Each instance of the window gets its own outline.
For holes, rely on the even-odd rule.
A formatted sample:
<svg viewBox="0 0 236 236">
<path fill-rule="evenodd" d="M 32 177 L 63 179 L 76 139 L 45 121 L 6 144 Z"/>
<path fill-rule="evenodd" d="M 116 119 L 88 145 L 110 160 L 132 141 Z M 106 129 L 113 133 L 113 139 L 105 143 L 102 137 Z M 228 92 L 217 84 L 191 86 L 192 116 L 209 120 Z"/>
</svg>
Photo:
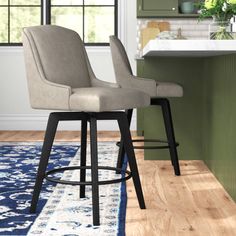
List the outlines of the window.
<svg viewBox="0 0 236 236">
<path fill-rule="evenodd" d="M 72 29 L 79 33 L 86 45 L 108 45 L 109 39 L 109 35 L 117 34 L 117 0 L 51 0 L 51 4 L 47 23 L 58 25 Z"/>
<path fill-rule="evenodd" d="M 42 12 L 41 5 L 42 7 L 41 0 L 0 0 L 0 45 L 17 45 L 21 43 L 21 36 L 22 28 L 33 25 L 40 25 L 42 16 L 41 12 Z"/>
<path fill-rule="evenodd" d="M 113 34 L 117 35 L 117 0 L 0 0 L 0 45 L 21 45 L 21 36 L 22 28 L 24 27 L 43 24 L 47 24 L 58 25 L 75 30 L 79 34 L 86 45 L 108 45 L 109 41 L 109 35 Z"/>
</svg>

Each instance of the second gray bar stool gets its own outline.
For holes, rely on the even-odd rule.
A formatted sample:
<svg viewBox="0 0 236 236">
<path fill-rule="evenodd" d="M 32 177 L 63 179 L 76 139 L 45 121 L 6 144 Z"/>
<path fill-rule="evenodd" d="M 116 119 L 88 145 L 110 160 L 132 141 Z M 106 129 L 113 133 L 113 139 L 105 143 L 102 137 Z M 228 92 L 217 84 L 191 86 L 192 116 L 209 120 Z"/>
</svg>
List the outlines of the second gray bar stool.
<svg viewBox="0 0 236 236">
<path fill-rule="evenodd" d="M 183 88 L 179 85 L 175 83 L 165 82 L 161 82 L 151 79 L 143 78 L 139 78 L 133 75 L 129 60 L 124 47 L 120 40 L 115 36 L 110 36 L 110 45 L 112 56 L 115 74 L 117 83 L 123 88 L 130 88 L 139 90 L 145 92 L 151 96 L 151 105 L 161 106 L 165 125 L 166 135 L 168 140 L 166 146 L 159 147 L 157 146 L 151 147 L 152 149 L 165 148 L 169 148 L 172 164 L 174 168 L 175 175 L 180 175 L 180 169 L 179 165 L 177 149 L 178 143 L 176 143 L 175 138 L 170 106 L 169 100 L 166 98 L 171 97 L 183 97 Z M 123 142 L 121 139 L 119 154 L 118 158 L 117 167 L 122 167 L 125 152 L 124 149 Z M 128 118 L 129 124 L 130 124 L 132 116 L 132 109 L 126 110 Z M 152 141 L 158 141 L 156 140 L 144 140 L 144 142 Z M 151 148 L 149 147 L 142 147 L 145 148 Z M 136 140 L 132 140 L 135 142 Z"/>
</svg>

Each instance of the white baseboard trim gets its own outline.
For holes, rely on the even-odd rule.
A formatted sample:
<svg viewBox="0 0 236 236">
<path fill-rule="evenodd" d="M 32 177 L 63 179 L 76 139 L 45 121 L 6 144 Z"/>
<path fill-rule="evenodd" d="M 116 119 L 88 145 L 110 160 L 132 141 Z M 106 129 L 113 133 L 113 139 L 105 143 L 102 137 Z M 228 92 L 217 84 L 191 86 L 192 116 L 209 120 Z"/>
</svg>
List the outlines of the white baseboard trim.
<svg viewBox="0 0 236 236">
<path fill-rule="evenodd" d="M 0 130 L 44 130 L 46 129 L 47 119 L 48 119 L 48 115 L 44 115 L 40 114 L 39 115 L 31 114 L 0 114 Z M 98 130 L 111 131 L 118 131 L 119 129 L 118 125 L 116 121 L 98 121 Z M 80 121 L 64 121 L 59 123 L 58 130 L 80 130 Z M 132 120 L 131 126 L 131 130 L 136 130 L 136 114 L 134 113 Z"/>
</svg>

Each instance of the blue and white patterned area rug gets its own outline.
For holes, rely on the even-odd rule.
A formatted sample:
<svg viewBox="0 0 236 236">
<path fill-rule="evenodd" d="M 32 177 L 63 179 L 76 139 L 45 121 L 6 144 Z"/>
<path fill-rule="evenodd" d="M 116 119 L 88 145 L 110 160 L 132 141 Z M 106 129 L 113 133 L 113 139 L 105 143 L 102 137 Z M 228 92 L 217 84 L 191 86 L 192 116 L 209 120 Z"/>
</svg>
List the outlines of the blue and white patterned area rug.
<svg viewBox="0 0 236 236">
<path fill-rule="evenodd" d="M 0 143 L 0 234 L 5 236 L 9 235 L 48 236 L 99 236 L 121 236 L 125 235 L 125 217 L 127 197 L 125 183 L 121 183 L 108 185 L 103 185 L 99 187 L 100 197 L 100 216 L 101 226 L 95 228 L 92 223 L 91 187 L 86 185 L 86 198 L 82 199 L 79 198 L 79 186 L 57 185 L 45 181 L 41 192 L 37 210 L 37 214 L 29 214 L 29 209 L 35 178 L 38 163 L 41 150 L 41 144 L 30 144 L 14 143 L 8 144 L 4 143 Z M 80 147 L 69 143 L 60 144 L 53 145 L 53 148 L 50 159 L 49 169 L 72 165 L 79 165 L 80 159 Z M 115 166 L 116 164 L 118 150 L 115 143 L 104 142 L 100 142 L 98 146 L 99 157 L 99 165 L 108 166 Z M 99 180 L 111 179 L 119 177 L 112 171 L 107 171 L 101 170 L 99 173 Z M 63 179 L 78 180 L 79 175 L 79 171 L 66 171 L 63 175 Z M 90 152 L 88 147 L 87 156 L 87 165 L 90 165 Z M 91 173 L 87 170 L 86 179 L 91 181 Z"/>
</svg>

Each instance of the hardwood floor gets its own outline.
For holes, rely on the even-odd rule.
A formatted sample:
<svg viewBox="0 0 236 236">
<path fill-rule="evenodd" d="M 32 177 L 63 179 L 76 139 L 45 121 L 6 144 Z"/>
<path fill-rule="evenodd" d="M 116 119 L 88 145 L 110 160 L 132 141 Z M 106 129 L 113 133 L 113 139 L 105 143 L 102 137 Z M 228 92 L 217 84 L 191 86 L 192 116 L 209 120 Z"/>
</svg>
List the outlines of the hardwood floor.
<svg viewBox="0 0 236 236">
<path fill-rule="evenodd" d="M 44 135 L 44 131 L 0 131 L 0 142 L 10 142 L 12 141 L 17 142 L 28 141 L 32 142 L 39 141 L 43 141 Z M 55 141 L 80 141 L 80 132 L 78 131 L 58 131 L 56 134 Z M 121 138 L 119 132 L 108 132 L 98 131 L 98 141 L 117 141 Z M 131 134 L 135 135 L 135 131 Z"/>
<path fill-rule="evenodd" d="M 232 236 L 236 235 L 236 205 L 220 184 L 202 161 L 180 161 L 182 176 L 178 177 L 174 176 L 172 167 L 170 161 L 143 161 L 143 151 L 136 152 L 141 179 L 144 192 L 147 209 L 143 210 L 139 209 L 132 181 L 127 181 L 128 200 L 126 222 L 126 235 L 129 236 L 208 236 Z M 7 141 L 42 141 L 43 137 L 43 132 L 28 131 L 24 132 L 20 131 L 16 131 L 6 132 L 4 131 L 0 133 L 0 142 Z M 58 132 L 56 139 L 58 141 L 80 141 L 80 133 L 68 131 L 66 132 Z M 104 141 L 119 140 L 119 134 L 116 132 L 100 132 L 98 136 L 100 141 Z"/>
</svg>

